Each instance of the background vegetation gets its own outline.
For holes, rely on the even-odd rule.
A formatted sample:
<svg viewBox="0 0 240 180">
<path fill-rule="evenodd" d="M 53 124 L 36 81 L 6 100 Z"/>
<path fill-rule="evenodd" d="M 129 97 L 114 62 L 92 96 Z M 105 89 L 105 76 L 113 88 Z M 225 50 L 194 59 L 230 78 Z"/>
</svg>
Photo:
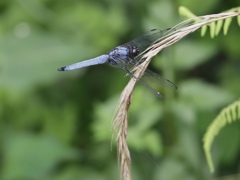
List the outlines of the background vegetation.
<svg viewBox="0 0 240 180">
<path fill-rule="evenodd" d="M 60 180 L 93 179 L 98 180 L 119 178 L 116 149 L 114 138 L 111 151 L 111 121 L 114 114 L 118 98 L 128 79 L 122 72 L 107 65 L 96 66 L 75 71 L 62 73 L 55 71 L 58 67 L 100 55 L 107 52 L 114 47 L 130 40 L 153 28 L 165 29 L 182 21 L 177 12 L 178 6 L 183 5 L 190 9 L 197 15 L 203 15 L 220 12 L 239 5 L 236 1 L 186 1 L 178 0 L 174 1 L 160 0 L 141 1 L 78 0 L 65 1 L 35 0 L 1 0 L 0 5 L 0 146 L 0 179 L 8 180 L 23 179 L 43 179 Z M 133 179 L 173 180 L 177 179 L 210 179 L 214 177 L 230 176 L 236 177 L 240 170 L 240 126 L 239 121 L 224 128 L 214 142 L 212 151 L 216 172 L 211 175 L 207 166 L 202 147 L 202 139 L 206 129 L 222 108 L 240 97 L 240 74 L 239 27 L 233 21 L 227 36 L 220 35 L 213 40 L 208 36 L 200 37 L 200 32 L 196 32 L 163 52 L 154 58 L 150 68 L 166 77 L 175 83 L 178 87 L 177 91 L 166 89 L 163 92 L 165 99 L 161 101 L 140 85 L 135 88 L 134 97 L 129 116 L 129 131 L 128 138 L 132 159 Z"/>
</svg>

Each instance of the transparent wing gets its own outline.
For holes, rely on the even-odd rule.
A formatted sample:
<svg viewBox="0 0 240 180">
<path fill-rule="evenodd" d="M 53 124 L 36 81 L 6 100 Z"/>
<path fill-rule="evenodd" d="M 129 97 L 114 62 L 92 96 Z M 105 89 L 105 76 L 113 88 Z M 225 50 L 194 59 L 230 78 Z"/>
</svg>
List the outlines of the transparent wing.
<svg viewBox="0 0 240 180">
<path fill-rule="evenodd" d="M 166 78 L 148 69 L 146 69 L 142 77 L 141 76 L 141 80 L 145 82 L 147 84 L 158 84 L 164 87 L 165 87 L 175 90 L 177 89 L 177 86 L 169 80 Z"/>
<path fill-rule="evenodd" d="M 137 38 L 132 40 L 132 41 L 126 43 L 120 46 L 125 46 L 127 45 L 134 46 L 138 48 L 141 54 L 144 50 L 145 50 L 156 41 L 158 40 L 162 37 L 173 31 L 171 30 L 173 29 L 169 28 L 164 30 L 154 29 Z"/>
<path fill-rule="evenodd" d="M 135 61 L 134 60 L 134 59 L 129 58 L 126 60 L 122 60 L 124 59 L 117 58 L 115 62 L 119 62 L 111 65 L 127 73 L 129 76 L 134 78 L 139 82 L 152 93 L 158 97 L 160 98 L 164 98 L 163 97 L 160 92 L 156 90 L 153 86 L 157 84 L 161 86 L 166 87 L 173 89 L 174 89 L 178 88 L 169 80 L 159 75 L 148 69 L 146 70 L 141 78 L 138 78 L 134 76 L 134 72 L 131 71 L 135 65 L 135 63 L 130 63 Z"/>
<path fill-rule="evenodd" d="M 133 40 L 122 45 L 123 46 L 125 46 L 127 44 L 138 47 L 140 51 L 140 54 L 150 46 L 154 43 L 162 40 L 167 37 L 171 34 L 183 28 L 195 23 L 197 21 L 195 20 L 189 20 L 189 21 L 181 23 L 171 28 L 163 29 L 165 30 L 154 29 Z"/>
<path fill-rule="evenodd" d="M 162 40 L 167 37 L 175 31 L 177 30 L 174 28 L 169 28 L 164 30 L 154 29 L 137 38 L 133 39 L 133 40 L 126 43 L 120 46 L 122 46 L 128 48 L 129 46 L 132 47 L 134 46 L 138 48 L 139 52 L 139 53 L 135 58 L 134 56 L 134 61 L 130 61 L 135 63 L 133 64 L 135 67 L 140 64 L 145 60 L 141 58 L 144 54 L 143 52 L 149 47 L 153 44 L 157 42 Z"/>
<path fill-rule="evenodd" d="M 148 69 L 146 69 L 144 73 L 140 79 L 133 76 L 131 72 L 131 76 L 138 80 L 138 81 L 148 89 L 155 95 L 158 97 L 163 98 L 163 96 L 161 94 L 156 88 L 159 89 L 159 85 L 161 87 L 166 87 L 175 90 L 177 89 L 177 86 L 169 80 L 166 78 L 157 74 L 154 72 Z"/>
</svg>

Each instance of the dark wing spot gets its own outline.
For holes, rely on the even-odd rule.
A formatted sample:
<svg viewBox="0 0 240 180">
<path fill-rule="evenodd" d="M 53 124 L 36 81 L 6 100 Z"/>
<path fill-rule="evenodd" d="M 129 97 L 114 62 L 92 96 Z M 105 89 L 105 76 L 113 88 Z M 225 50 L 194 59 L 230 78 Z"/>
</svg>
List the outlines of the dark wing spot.
<svg viewBox="0 0 240 180">
<path fill-rule="evenodd" d="M 153 29 L 150 31 L 154 31 L 158 29 Z"/>
</svg>

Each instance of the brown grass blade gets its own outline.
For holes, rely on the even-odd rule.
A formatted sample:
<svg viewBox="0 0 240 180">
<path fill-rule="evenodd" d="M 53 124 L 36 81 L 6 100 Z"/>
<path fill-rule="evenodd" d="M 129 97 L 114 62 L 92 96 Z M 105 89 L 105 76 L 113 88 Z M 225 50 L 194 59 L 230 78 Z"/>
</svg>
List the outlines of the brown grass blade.
<svg viewBox="0 0 240 180">
<path fill-rule="evenodd" d="M 240 12 L 229 12 L 225 13 L 201 16 L 187 20 L 173 27 L 174 31 L 166 36 L 161 38 L 157 41 L 144 52 L 142 58 L 146 60 L 138 66 L 133 70 L 135 72 L 134 75 L 137 79 L 141 77 L 146 69 L 152 58 L 156 55 L 163 49 L 173 44 L 181 39 L 187 35 L 195 31 L 203 26 L 216 21 L 240 15 Z M 113 122 L 113 135 L 117 133 L 118 159 L 121 179 L 127 180 L 131 180 L 131 172 L 130 168 L 131 164 L 131 159 L 130 154 L 127 143 L 127 136 L 128 124 L 127 113 L 132 101 L 132 95 L 134 87 L 136 83 L 136 79 L 132 77 L 131 79 L 122 92 L 118 103 L 116 116 Z"/>
</svg>

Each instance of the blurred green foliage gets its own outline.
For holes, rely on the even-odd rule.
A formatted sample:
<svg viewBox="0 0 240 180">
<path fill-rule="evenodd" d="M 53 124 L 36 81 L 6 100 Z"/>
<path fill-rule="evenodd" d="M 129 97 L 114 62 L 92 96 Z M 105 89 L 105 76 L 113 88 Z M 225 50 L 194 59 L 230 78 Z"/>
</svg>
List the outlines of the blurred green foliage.
<svg viewBox="0 0 240 180">
<path fill-rule="evenodd" d="M 107 65 L 91 67 L 71 72 L 61 73 L 55 70 L 61 66 L 97 56 L 120 44 L 124 43 L 153 28 L 165 29 L 174 25 L 182 20 L 177 13 L 178 5 L 186 6 L 198 15 L 203 15 L 220 12 L 238 5 L 237 1 L 187 1 L 178 0 L 174 1 L 160 0 L 141 1 L 77 0 L 66 1 L 34 0 L 1 0 L 0 5 L 0 138 L 0 173 L 0 179 L 8 180 L 29 179 L 74 180 L 79 179 L 89 180 L 119 179 L 115 140 L 114 136 L 111 151 L 111 125 L 118 98 L 128 79 L 123 73 Z M 240 155 L 239 121 L 228 126 L 219 135 L 213 145 L 213 157 L 216 168 L 215 174 L 210 175 L 202 148 L 202 136 L 208 126 L 220 110 L 240 95 L 240 74 L 239 27 L 233 22 L 226 37 L 221 35 L 212 39 L 208 36 L 200 37 L 200 32 L 196 32 L 164 51 L 153 60 L 150 67 L 163 73 L 165 77 L 173 81 L 179 87 L 176 92 L 167 89 L 163 92 L 165 97 L 162 101 L 155 97 L 143 87 L 137 86 L 134 92 L 134 97 L 129 116 L 129 126 L 128 141 L 132 157 L 133 179 L 165 179 L 169 180 L 188 179 L 206 179 L 239 173 L 240 169 L 239 159 Z"/>
</svg>

